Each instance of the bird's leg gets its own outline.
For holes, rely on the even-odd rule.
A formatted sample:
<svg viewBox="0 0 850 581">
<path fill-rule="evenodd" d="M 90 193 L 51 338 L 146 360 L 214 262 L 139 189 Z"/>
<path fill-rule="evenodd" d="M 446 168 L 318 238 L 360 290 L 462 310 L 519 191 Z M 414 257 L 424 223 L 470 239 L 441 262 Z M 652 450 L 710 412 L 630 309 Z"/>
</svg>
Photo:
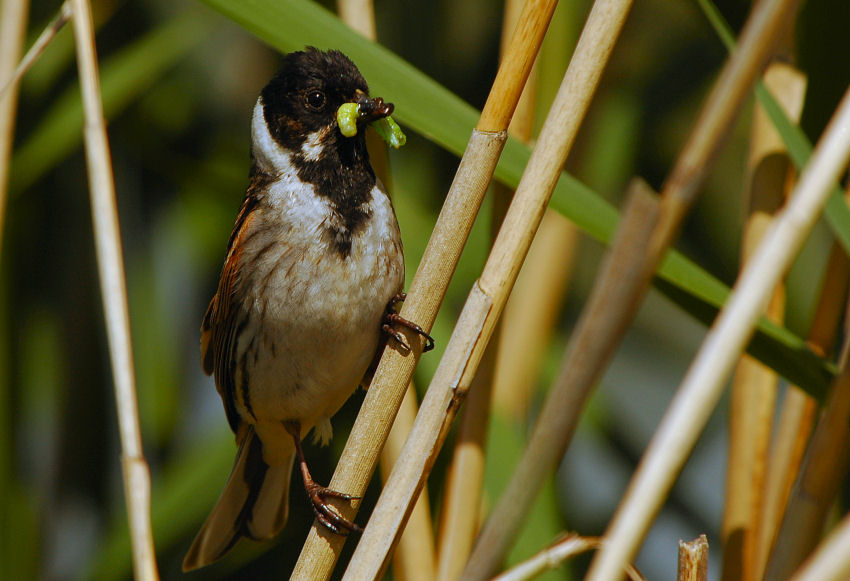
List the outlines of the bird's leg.
<svg viewBox="0 0 850 581">
<path fill-rule="evenodd" d="M 362 532 L 362 528 L 337 513 L 334 507 L 326 502 L 326 498 L 337 498 L 349 501 L 360 497 L 357 497 L 336 491 L 316 483 L 311 476 L 302 448 L 300 423 L 296 421 L 283 422 L 285 428 L 293 438 L 306 493 L 310 499 L 316 518 L 326 527 L 333 532 L 340 535 L 346 535 L 350 532 Z"/>
<path fill-rule="evenodd" d="M 423 353 L 434 349 L 434 339 L 417 324 L 402 317 L 395 310 L 397 304 L 403 302 L 406 297 L 406 293 L 398 293 L 387 304 L 381 329 L 386 334 L 394 338 L 405 350 L 410 351 L 411 349 L 401 333 L 392 326 L 395 324 L 403 326 L 411 330 L 425 338 L 426 342 L 423 348 Z"/>
</svg>

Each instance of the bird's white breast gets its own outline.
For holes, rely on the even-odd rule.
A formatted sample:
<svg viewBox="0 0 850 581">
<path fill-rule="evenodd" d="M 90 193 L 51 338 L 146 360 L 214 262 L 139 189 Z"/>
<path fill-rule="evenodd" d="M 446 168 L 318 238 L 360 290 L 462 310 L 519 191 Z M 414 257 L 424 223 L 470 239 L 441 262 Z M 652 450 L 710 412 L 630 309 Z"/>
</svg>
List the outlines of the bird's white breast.
<svg viewBox="0 0 850 581">
<path fill-rule="evenodd" d="M 364 208 L 371 216 L 352 233 L 350 253 L 343 255 L 329 246 L 326 230 L 336 218 L 330 201 L 316 194 L 311 185 L 301 182 L 288 156 L 268 135 L 264 121 L 259 128 L 255 110 L 254 157 L 263 156 L 262 162 L 275 165 L 277 177 L 265 193 L 251 228 L 260 229 L 260 235 L 247 237 L 240 260 L 251 265 L 240 284 L 239 293 L 251 307 L 249 321 L 237 340 L 237 357 L 249 347 L 252 337 L 257 337 L 262 348 L 254 361 L 249 357 L 250 403 L 257 421 L 278 422 L 297 418 L 306 429 L 332 415 L 358 385 L 375 352 L 378 343 L 381 321 L 388 301 L 402 289 L 404 274 L 403 259 L 397 222 L 388 197 L 376 184 Z"/>
</svg>

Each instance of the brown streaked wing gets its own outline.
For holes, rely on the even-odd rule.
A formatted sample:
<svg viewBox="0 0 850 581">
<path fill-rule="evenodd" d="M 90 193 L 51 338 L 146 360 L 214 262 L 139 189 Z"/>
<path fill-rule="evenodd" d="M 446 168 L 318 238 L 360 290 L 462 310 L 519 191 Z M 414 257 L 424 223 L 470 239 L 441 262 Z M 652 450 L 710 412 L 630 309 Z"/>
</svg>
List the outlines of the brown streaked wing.
<svg viewBox="0 0 850 581">
<path fill-rule="evenodd" d="M 239 283 L 239 264 L 242 247 L 240 243 L 250 231 L 254 218 L 253 211 L 259 204 L 250 187 L 248 193 L 244 199 L 228 243 L 226 257 L 221 273 L 218 289 L 207 310 L 202 325 L 201 349 L 203 366 L 206 373 L 214 373 L 216 387 L 222 399 L 229 425 L 233 431 L 237 432 L 242 421 L 236 408 L 235 363 L 236 339 L 241 325 L 244 321 L 238 304 L 233 304 L 233 298 Z"/>
</svg>

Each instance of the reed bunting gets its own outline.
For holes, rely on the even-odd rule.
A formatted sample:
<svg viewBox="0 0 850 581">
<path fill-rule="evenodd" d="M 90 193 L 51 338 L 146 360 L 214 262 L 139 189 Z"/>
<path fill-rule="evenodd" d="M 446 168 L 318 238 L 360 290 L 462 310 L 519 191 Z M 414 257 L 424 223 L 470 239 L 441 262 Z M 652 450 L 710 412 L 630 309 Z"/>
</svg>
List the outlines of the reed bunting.
<svg viewBox="0 0 850 581">
<path fill-rule="evenodd" d="M 342 52 L 308 49 L 285 56 L 281 70 L 262 91 L 253 111 L 250 183 L 230 237 L 218 288 L 203 318 L 201 346 L 203 369 L 213 376 L 239 450 L 224 490 L 182 562 L 185 571 L 204 566 L 222 557 L 242 537 L 265 540 L 277 534 L 287 521 L 289 488 L 293 463 L 298 458 L 306 490 L 319 522 L 341 535 L 359 528 L 336 513 L 326 502 L 327 497 L 352 498 L 315 483 L 309 473 L 300 442 L 312 429 L 315 441 L 326 445 L 332 436 L 331 418 L 356 389 L 385 342 L 382 331 L 407 344 L 391 324 L 403 323 L 424 335 L 423 331 L 401 319 L 391 308 L 399 300 L 405 274 L 399 229 L 390 199 L 371 168 L 364 135 L 367 124 L 391 115 L 394 105 L 369 96 L 367 84 L 355 65 Z M 344 104 L 356 104 L 356 130 L 352 136 L 342 135 L 336 113 Z"/>
</svg>

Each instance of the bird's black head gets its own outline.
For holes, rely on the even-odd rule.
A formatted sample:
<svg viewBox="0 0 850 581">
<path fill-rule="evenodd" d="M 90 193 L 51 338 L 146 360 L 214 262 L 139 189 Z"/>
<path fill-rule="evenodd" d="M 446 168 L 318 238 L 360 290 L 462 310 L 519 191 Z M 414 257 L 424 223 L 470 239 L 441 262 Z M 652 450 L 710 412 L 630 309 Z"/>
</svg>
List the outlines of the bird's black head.
<svg viewBox="0 0 850 581">
<path fill-rule="evenodd" d="M 350 247 L 351 237 L 369 218 L 368 204 L 377 181 L 370 164 L 365 139 L 365 126 L 370 122 L 391 115 L 394 106 L 378 98 L 369 98 L 367 83 L 351 60 L 339 51 L 333 50 L 325 52 L 309 47 L 304 50 L 286 55 L 280 71 L 263 90 L 255 110 L 253 125 L 253 154 L 252 181 L 261 183 L 294 169 L 302 182 L 312 185 L 316 194 L 331 203 L 335 216 L 330 227 L 331 237 L 341 254 L 346 255 Z M 337 119 L 337 110 L 346 102 L 360 105 L 356 118 L 357 132 L 348 138 L 341 133 Z"/>
<path fill-rule="evenodd" d="M 308 140 L 316 142 L 312 145 L 317 148 L 319 139 L 327 145 L 334 145 L 336 141 L 349 147 L 345 140 L 363 141 L 363 132 L 359 131 L 353 138 L 344 138 L 338 131 L 336 112 L 343 103 L 360 103 L 361 113 L 357 124 L 362 126 L 371 121 L 387 116 L 392 113 L 393 106 L 380 99 L 369 99 L 369 91 L 367 83 L 353 62 L 340 51 L 334 50 L 324 52 L 309 46 L 306 50 L 286 54 L 280 72 L 270 81 L 261 94 L 265 119 L 271 135 L 276 142 L 288 150 L 300 151 Z"/>
</svg>

